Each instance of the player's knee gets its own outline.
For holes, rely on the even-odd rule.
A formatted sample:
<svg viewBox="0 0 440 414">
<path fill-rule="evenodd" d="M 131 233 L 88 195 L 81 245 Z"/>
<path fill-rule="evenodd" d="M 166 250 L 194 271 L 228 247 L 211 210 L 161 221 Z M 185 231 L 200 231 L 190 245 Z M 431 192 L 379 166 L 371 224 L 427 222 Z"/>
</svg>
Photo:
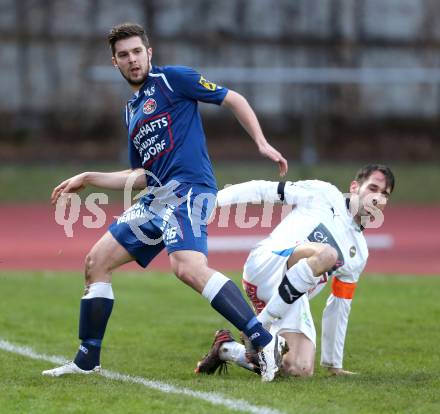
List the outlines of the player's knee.
<svg viewBox="0 0 440 414">
<path fill-rule="evenodd" d="M 91 281 L 94 264 L 94 260 L 92 255 L 89 253 L 88 253 L 85 258 L 85 264 L 84 262 L 85 268 L 85 279 L 86 283 L 90 283 Z"/>
<path fill-rule="evenodd" d="M 319 267 L 318 274 L 324 273 L 334 267 L 336 263 L 338 258 L 338 254 L 335 248 L 329 245 L 323 245 L 322 249 L 316 254 L 317 263 Z"/>
<path fill-rule="evenodd" d="M 86 256 L 85 261 L 85 278 L 86 284 L 94 283 L 95 282 L 100 281 L 100 276 L 103 272 L 103 270 L 105 274 L 105 269 L 101 269 L 103 268 L 99 264 L 98 258 L 96 256 L 93 252 L 89 252 Z"/>
<path fill-rule="evenodd" d="M 314 369 L 313 362 L 299 359 L 293 360 L 283 360 L 283 370 L 289 375 L 297 377 L 310 377 L 314 374 Z"/>
<path fill-rule="evenodd" d="M 173 271 L 177 278 L 184 282 L 185 283 L 191 285 L 193 279 L 195 275 L 194 274 L 194 267 L 191 263 L 183 262 L 177 262 L 173 267 Z"/>
</svg>

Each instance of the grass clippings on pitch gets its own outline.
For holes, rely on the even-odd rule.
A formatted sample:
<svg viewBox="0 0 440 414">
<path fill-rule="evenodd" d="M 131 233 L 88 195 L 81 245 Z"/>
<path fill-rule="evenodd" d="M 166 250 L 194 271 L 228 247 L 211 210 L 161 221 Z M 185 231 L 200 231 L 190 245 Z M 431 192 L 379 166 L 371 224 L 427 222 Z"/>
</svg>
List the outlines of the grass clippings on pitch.
<svg viewBox="0 0 440 414">
<path fill-rule="evenodd" d="M 440 288 L 440 278 L 369 275 L 362 278 L 353 303 L 345 351 L 345 367 L 360 374 L 342 378 L 328 377 L 317 363 L 315 376 L 310 379 L 281 378 L 270 384 L 262 384 L 255 374 L 231 367 L 227 376 L 196 376 L 193 372 L 196 362 L 209 348 L 214 330 L 227 325 L 204 300 L 169 274 L 159 273 L 117 273 L 114 278 L 115 306 L 105 339 L 102 360 L 103 367 L 120 373 L 136 376 L 198 391 L 219 393 L 228 398 L 245 400 L 254 406 L 267 407 L 285 413 L 439 413 L 440 401 L 440 359 L 437 346 L 440 342 L 438 292 Z M 11 413 L 107 412 L 118 413 L 231 413 L 236 411 L 188 396 L 165 393 L 142 386 L 95 376 L 84 377 L 46 378 L 40 375 L 41 370 L 53 367 L 51 363 L 31 359 L 0 350 L 0 412 Z M 79 299 L 82 293 L 83 283 L 81 274 L 45 272 L 0 272 L 0 338 L 16 344 L 30 346 L 35 352 L 72 358 L 78 345 L 77 332 Z M 320 329 L 320 317 L 328 290 L 311 302 L 318 333 Z"/>
</svg>

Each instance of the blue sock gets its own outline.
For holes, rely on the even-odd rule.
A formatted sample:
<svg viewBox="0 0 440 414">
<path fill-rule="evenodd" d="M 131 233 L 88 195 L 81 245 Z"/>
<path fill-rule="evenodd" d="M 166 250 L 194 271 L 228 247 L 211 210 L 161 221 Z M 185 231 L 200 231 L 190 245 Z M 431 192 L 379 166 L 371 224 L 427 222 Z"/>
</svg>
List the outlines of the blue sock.
<svg viewBox="0 0 440 414">
<path fill-rule="evenodd" d="M 96 367 L 100 365 L 100 355 L 101 347 L 92 345 L 86 341 L 82 341 L 76 356 L 74 362 L 78 367 L 84 370 L 91 370 Z"/>
<path fill-rule="evenodd" d="M 75 364 L 80 368 L 84 370 L 88 370 L 92 369 L 96 366 L 100 365 L 100 357 L 101 343 L 104 335 L 108 320 L 112 311 L 114 300 L 100 297 L 94 297 L 89 299 L 82 298 L 80 308 L 79 337 L 82 341 L 77 354 L 74 360 Z"/>
<path fill-rule="evenodd" d="M 262 324 L 258 321 L 255 316 L 247 325 L 243 331 L 249 339 L 254 347 L 257 349 L 265 346 L 272 340 L 272 336 L 267 330 L 263 328 Z"/>
<path fill-rule="evenodd" d="M 238 288 L 231 280 L 228 280 L 218 291 L 211 301 L 212 307 L 230 322 L 238 329 L 246 334 L 252 343 L 254 347 L 258 348 L 263 347 L 271 341 L 272 337 L 270 333 L 264 329 L 261 323 L 256 319 L 255 315 Z"/>
</svg>

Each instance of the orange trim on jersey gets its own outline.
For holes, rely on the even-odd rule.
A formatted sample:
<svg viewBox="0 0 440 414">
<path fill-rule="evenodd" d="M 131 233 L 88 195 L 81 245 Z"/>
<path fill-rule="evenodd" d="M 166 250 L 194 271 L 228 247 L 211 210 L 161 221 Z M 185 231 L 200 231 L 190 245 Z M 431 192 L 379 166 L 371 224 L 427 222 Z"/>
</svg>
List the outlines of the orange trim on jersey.
<svg viewBox="0 0 440 414">
<path fill-rule="evenodd" d="M 339 298 L 348 299 L 352 299 L 357 285 L 356 283 L 350 283 L 344 282 L 340 280 L 336 277 L 333 277 L 332 284 L 332 291 L 333 295 Z"/>
</svg>

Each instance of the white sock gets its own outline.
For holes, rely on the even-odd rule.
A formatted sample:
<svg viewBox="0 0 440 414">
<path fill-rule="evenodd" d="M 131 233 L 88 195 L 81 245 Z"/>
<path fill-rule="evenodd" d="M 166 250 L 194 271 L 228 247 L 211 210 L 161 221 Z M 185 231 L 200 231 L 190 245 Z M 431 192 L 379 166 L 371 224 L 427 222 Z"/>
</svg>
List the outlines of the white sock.
<svg viewBox="0 0 440 414">
<path fill-rule="evenodd" d="M 202 296 L 204 296 L 209 302 L 213 302 L 212 301 L 217 294 L 221 289 L 225 283 L 227 283 L 230 279 L 221 273 L 219 272 L 215 272 L 210 278 L 206 284 L 202 292 Z"/>
<path fill-rule="evenodd" d="M 89 285 L 86 289 L 82 298 L 83 299 L 101 298 L 114 299 L 114 296 L 111 283 L 103 282 L 97 282 Z"/>
<path fill-rule="evenodd" d="M 313 272 L 307 262 L 306 257 L 300 260 L 286 272 L 285 277 L 292 286 L 299 292 L 304 293 L 317 285 L 319 278 L 313 276 Z M 264 309 L 256 318 L 262 323 L 265 328 L 270 328 L 270 327 L 274 320 L 279 319 L 286 313 L 292 303 L 287 303 L 280 295 L 278 289 L 277 289 L 273 296 L 272 296 Z"/>
<path fill-rule="evenodd" d="M 315 287 L 318 283 L 320 279 L 319 277 L 314 277 L 314 274 L 307 261 L 307 258 L 303 258 L 298 261 L 294 266 L 287 270 L 286 275 L 289 281 L 297 291 L 302 292 L 307 292 L 311 289 Z"/>
<path fill-rule="evenodd" d="M 235 363 L 240 366 L 249 370 L 253 371 L 254 365 L 248 362 L 246 355 L 246 351 L 245 346 L 237 342 L 233 341 L 234 342 L 226 342 L 222 344 L 219 350 L 219 356 L 221 360 L 226 361 L 230 361 Z"/>
</svg>

